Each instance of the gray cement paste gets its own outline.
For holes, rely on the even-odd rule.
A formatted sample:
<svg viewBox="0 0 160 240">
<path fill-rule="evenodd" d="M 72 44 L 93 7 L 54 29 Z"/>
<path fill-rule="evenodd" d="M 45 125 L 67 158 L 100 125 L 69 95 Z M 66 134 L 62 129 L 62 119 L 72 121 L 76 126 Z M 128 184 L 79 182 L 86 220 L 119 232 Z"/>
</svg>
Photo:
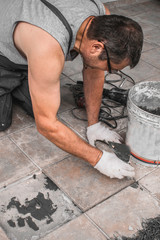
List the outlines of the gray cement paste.
<svg viewBox="0 0 160 240">
<path fill-rule="evenodd" d="M 26 199 L 25 204 L 26 205 L 22 205 L 15 197 L 12 198 L 7 207 L 7 209 L 16 208 L 19 213 L 25 215 L 27 215 L 29 212 L 31 216 L 28 217 L 20 218 L 17 220 L 18 224 L 18 226 L 22 227 L 25 226 L 25 222 L 27 223 L 29 227 L 36 231 L 40 229 L 38 227 L 36 224 L 33 219 L 36 219 L 40 221 L 44 219 L 47 219 L 47 224 L 48 224 L 53 221 L 52 216 L 57 209 L 57 205 L 54 205 L 50 198 L 49 199 L 49 194 L 48 192 L 48 197 L 46 200 L 43 193 L 39 192 L 37 196 L 34 198 L 30 200 Z M 16 225 L 16 223 L 11 220 L 9 220 L 8 223 L 11 227 L 15 227 Z"/>
<path fill-rule="evenodd" d="M 155 83 L 151 82 L 150 83 L 143 85 L 145 84 L 140 84 L 135 87 L 135 91 L 133 91 L 132 96 L 131 98 L 134 104 L 145 111 L 146 111 L 153 114 L 160 116 L 160 84 L 159 82 Z"/>
<path fill-rule="evenodd" d="M 56 191 L 58 188 L 56 184 L 50 179 L 47 177 L 44 178 L 46 179 L 45 188 L 47 189 Z"/>
<path fill-rule="evenodd" d="M 16 225 L 14 221 L 13 220 L 9 220 L 7 221 L 10 226 L 12 227 L 16 227 Z"/>
</svg>

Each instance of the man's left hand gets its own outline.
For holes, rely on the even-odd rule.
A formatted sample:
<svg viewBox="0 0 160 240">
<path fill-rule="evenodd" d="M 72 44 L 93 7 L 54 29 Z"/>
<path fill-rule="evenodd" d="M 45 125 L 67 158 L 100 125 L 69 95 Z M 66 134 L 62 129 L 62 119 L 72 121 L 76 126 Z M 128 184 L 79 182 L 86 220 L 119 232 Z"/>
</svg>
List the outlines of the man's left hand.
<svg viewBox="0 0 160 240">
<path fill-rule="evenodd" d="M 120 143 L 120 142 L 122 139 L 122 138 L 119 134 L 112 130 L 111 130 L 104 125 L 103 123 L 99 122 L 97 123 L 92 125 L 88 127 L 87 128 L 87 136 L 89 143 L 93 146 L 95 146 L 96 140 L 105 141 L 107 144 L 108 142 L 108 141 Z"/>
</svg>

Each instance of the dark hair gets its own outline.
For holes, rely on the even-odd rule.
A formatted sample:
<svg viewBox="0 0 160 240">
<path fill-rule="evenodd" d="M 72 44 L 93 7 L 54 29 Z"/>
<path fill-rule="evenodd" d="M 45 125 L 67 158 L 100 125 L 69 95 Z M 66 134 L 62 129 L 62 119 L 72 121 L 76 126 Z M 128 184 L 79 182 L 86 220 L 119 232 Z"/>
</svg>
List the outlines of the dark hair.
<svg viewBox="0 0 160 240">
<path fill-rule="evenodd" d="M 101 16 L 98 16 L 94 18 L 87 32 L 87 35 L 88 39 L 100 40 L 104 43 L 109 53 L 109 56 L 112 61 L 116 64 L 118 64 L 122 62 L 125 58 L 128 58 L 130 62 L 130 67 L 133 68 L 139 61 L 141 54 L 143 43 L 143 34 L 141 26 L 138 23 L 131 19 L 124 16 L 114 15 L 105 15 Z M 107 58 L 105 50 L 104 50 L 99 57 L 99 59 L 104 60 L 108 59 Z"/>
</svg>

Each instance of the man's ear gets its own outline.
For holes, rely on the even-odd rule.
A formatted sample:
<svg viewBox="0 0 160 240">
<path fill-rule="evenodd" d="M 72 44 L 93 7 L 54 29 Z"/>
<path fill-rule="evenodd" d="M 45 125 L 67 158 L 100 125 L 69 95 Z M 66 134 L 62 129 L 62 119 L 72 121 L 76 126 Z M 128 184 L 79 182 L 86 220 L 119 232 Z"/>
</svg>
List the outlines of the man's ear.
<svg viewBox="0 0 160 240">
<path fill-rule="evenodd" d="M 100 41 L 96 41 L 92 44 L 91 49 L 91 51 L 89 51 L 93 54 L 99 53 L 98 54 L 103 50 L 103 47 L 104 49 L 103 43 L 99 42 Z"/>
</svg>

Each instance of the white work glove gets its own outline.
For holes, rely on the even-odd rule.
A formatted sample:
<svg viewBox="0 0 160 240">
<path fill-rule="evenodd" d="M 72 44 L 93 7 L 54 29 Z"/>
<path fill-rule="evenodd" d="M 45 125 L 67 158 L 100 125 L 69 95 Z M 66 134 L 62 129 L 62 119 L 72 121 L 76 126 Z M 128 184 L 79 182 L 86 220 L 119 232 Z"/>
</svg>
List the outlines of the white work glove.
<svg viewBox="0 0 160 240">
<path fill-rule="evenodd" d="M 116 178 L 121 179 L 125 177 L 133 178 L 135 175 L 134 168 L 130 165 L 121 160 L 113 153 L 108 152 L 104 151 L 102 156 L 98 162 L 94 167 L 95 168 L 103 174 L 108 176 L 111 178 Z"/>
<path fill-rule="evenodd" d="M 106 141 L 104 142 L 108 143 L 108 141 L 120 143 L 120 140 L 122 140 L 121 136 L 117 133 L 115 131 L 111 130 L 105 126 L 105 125 L 100 122 L 97 123 L 92 125 L 88 127 L 87 128 L 87 137 L 89 142 L 92 146 L 96 146 L 95 145 L 96 140 Z"/>
</svg>

